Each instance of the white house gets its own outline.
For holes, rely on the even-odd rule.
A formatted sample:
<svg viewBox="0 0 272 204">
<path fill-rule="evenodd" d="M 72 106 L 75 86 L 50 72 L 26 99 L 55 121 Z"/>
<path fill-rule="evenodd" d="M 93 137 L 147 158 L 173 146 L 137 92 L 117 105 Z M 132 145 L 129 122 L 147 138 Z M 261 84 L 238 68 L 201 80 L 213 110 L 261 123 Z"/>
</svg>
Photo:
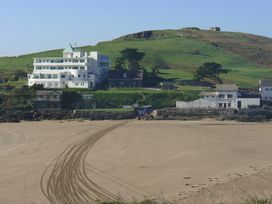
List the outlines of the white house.
<svg viewBox="0 0 272 204">
<path fill-rule="evenodd" d="M 181 108 L 209 108 L 230 109 L 240 109 L 247 108 L 250 106 L 254 105 L 259 106 L 260 104 L 260 97 L 255 95 L 250 94 L 246 94 L 238 91 L 238 86 L 234 84 L 226 84 L 222 85 L 216 85 L 216 87 L 215 91 L 211 92 L 202 92 L 200 95 L 200 99 L 190 102 L 177 101 L 176 103 L 176 107 Z"/>
<path fill-rule="evenodd" d="M 32 86 L 35 84 L 42 84 L 46 88 L 62 88 L 66 87 L 73 88 L 92 88 L 104 82 L 107 77 L 109 66 L 109 58 L 105 55 L 101 55 L 97 52 L 83 52 L 74 47 L 70 46 L 63 51 L 63 57 L 34 58 L 34 69 L 32 74 L 28 74 L 28 85 Z"/>
<path fill-rule="evenodd" d="M 260 80 L 259 83 L 259 90 L 261 94 L 261 97 L 262 101 L 272 101 L 272 80 Z"/>
</svg>

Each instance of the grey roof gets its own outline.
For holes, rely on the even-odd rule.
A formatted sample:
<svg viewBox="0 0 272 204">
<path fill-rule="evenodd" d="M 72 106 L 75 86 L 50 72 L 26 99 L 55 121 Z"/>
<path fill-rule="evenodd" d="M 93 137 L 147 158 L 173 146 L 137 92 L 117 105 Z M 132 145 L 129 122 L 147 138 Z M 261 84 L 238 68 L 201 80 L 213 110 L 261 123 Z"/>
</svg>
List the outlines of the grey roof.
<svg viewBox="0 0 272 204">
<path fill-rule="evenodd" d="M 208 92 L 204 91 L 200 93 L 200 96 L 216 96 L 216 92 Z"/>
<path fill-rule="evenodd" d="M 259 81 L 259 85 L 262 87 L 266 87 L 267 86 L 272 87 L 272 80 L 270 80 L 264 79 L 266 80 L 261 80 Z"/>
<path fill-rule="evenodd" d="M 133 77 L 129 77 L 129 73 L 128 75 L 127 71 L 110 70 L 108 72 L 108 76 L 109 80 L 143 80 L 144 73 L 143 70 L 138 70 L 138 73 Z M 125 78 L 124 79 L 124 74 L 127 74 L 127 77 Z"/>
<path fill-rule="evenodd" d="M 37 90 L 36 95 L 49 95 L 53 94 L 60 95 L 64 92 L 63 91 L 57 90 Z"/>
<path fill-rule="evenodd" d="M 238 98 L 260 98 L 261 96 L 261 94 L 260 93 L 252 92 L 251 92 L 242 91 L 238 92 Z"/>
<path fill-rule="evenodd" d="M 216 87 L 216 91 L 238 91 L 238 86 L 235 84 L 217 84 Z"/>
</svg>

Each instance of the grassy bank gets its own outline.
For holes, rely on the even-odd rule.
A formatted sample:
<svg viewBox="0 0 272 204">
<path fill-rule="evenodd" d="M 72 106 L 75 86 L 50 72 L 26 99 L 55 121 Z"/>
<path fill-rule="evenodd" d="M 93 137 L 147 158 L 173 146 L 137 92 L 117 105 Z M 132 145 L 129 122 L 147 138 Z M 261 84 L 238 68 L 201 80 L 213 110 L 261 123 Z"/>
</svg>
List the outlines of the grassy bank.
<svg viewBox="0 0 272 204">
<path fill-rule="evenodd" d="M 159 109 L 169 107 L 175 107 L 176 101 L 181 100 L 186 101 L 190 101 L 198 98 L 198 94 L 200 93 L 200 90 L 195 90 L 173 91 L 157 90 L 135 89 L 113 89 L 105 90 L 73 89 L 65 89 L 63 93 L 62 108 L 65 110 L 70 110 L 79 109 L 84 111 L 99 111 L 120 112 L 131 111 L 131 109 L 124 109 L 123 106 L 133 106 L 134 104 L 145 105 L 152 105 L 155 109 Z M 23 87 L 19 88 L 16 88 L 5 90 L 0 91 L 0 111 L 28 111 L 33 110 L 33 100 L 35 96 L 35 90 L 31 87 Z M 92 99 L 88 100 L 83 100 L 82 94 L 88 94 L 92 95 Z M 95 104 L 96 109 L 92 110 L 93 104 Z"/>
<path fill-rule="evenodd" d="M 155 108 L 175 107 L 176 101 L 180 100 L 189 101 L 193 100 L 197 98 L 200 91 L 198 90 L 188 91 L 190 90 L 178 91 L 151 90 L 139 89 L 110 89 L 108 90 L 100 90 L 96 91 L 84 90 L 77 90 L 77 92 L 84 93 L 88 93 L 93 95 L 93 100 L 95 101 L 97 109 L 103 109 L 108 108 L 112 109 L 121 108 L 127 105 L 131 106 L 137 103 L 140 105 L 151 105 Z M 74 93 L 74 90 L 67 89 L 64 94 Z"/>
<path fill-rule="evenodd" d="M 180 30 L 169 30 L 153 31 L 152 37 L 148 39 L 138 39 L 134 37 L 125 37 L 115 40 L 99 43 L 94 46 L 90 46 L 80 47 L 85 51 L 98 51 L 109 56 L 113 63 L 119 55 L 120 51 L 126 48 L 137 48 L 142 52 L 147 53 L 142 64 L 149 71 L 154 64 L 158 60 L 164 61 L 168 65 L 169 69 L 161 69 L 159 76 L 165 79 L 191 80 L 193 77 L 192 72 L 205 62 L 214 62 L 222 64 L 226 68 L 232 71 L 225 77 L 225 82 L 236 83 L 243 87 L 256 87 L 260 78 L 272 78 L 272 48 L 272 39 L 243 33 L 229 32 L 213 32 L 202 30 L 178 29 Z M 14 72 L 17 70 L 26 71 L 32 71 L 33 67 L 33 57 L 58 57 L 62 56 L 62 49 L 36 53 L 14 57 L 0 57 L 0 71 L 7 72 Z"/>
</svg>

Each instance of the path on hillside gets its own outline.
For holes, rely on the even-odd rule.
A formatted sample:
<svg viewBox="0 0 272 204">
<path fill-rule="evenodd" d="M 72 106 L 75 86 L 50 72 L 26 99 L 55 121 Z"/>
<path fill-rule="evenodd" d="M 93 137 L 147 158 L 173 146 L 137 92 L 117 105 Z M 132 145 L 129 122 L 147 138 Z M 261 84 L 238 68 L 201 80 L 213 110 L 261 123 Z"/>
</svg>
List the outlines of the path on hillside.
<svg viewBox="0 0 272 204">
<path fill-rule="evenodd" d="M 119 200 L 119 196 L 116 195 L 108 191 L 92 181 L 92 179 L 87 176 L 85 162 L 86 157 L 89 152 L 97 141 L 110 132 L 126 124 L 128 122 L 124 122 L 104 129 L 96 133 L 81 140 L 75 142 L 69 146 L 47 167 L 42 176 L 41 181 L 41 188 L 43 193 L 50 202 L 52 204 L 60 204 L 71 203 L 76 204 L 89 203 L 93 203 L 98 200 L 106 201 L 110 201 Z"/>
</svg>

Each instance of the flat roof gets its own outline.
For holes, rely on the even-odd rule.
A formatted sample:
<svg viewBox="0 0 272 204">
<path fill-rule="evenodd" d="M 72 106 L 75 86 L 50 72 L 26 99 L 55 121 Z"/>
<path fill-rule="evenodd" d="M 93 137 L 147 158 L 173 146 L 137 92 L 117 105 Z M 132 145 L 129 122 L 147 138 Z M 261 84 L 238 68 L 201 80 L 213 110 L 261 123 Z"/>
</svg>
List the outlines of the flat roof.
<svg viewBox="0 0 272 204">
<path fill-rule="evenodd" d="M 216 87 L 216 91 L 238 91 L 238 86 L 235 84 L 217 84 Z"/>
<path fill-rule="evenodd" d="M 216 96 L 216 92 L 208 92 L 204 91 L 199 94 L 201 96 Z"/>
<path fill-rule="evenodd" d="M 262 86 L 268 86 L 272 87 L 272 80 L 264 79 L 263 79 L 259 81 L 259 85 Z"/>
</svg>

